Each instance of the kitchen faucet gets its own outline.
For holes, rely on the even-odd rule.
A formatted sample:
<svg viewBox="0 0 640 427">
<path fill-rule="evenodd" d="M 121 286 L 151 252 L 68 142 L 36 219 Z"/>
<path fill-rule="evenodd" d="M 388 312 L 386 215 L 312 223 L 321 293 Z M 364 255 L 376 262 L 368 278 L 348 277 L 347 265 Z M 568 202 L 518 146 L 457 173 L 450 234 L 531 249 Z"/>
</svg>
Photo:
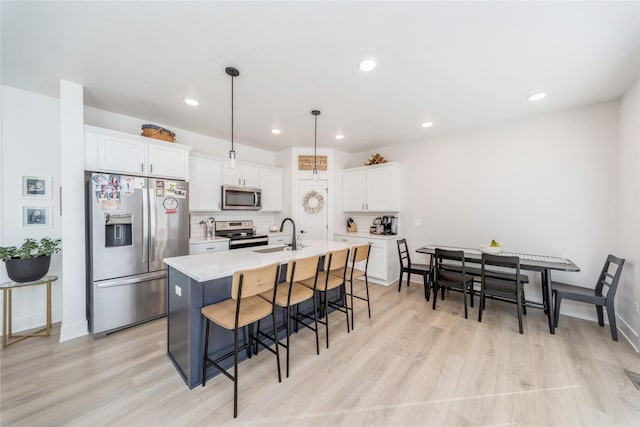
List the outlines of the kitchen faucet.
<svg viewBox="0 0 640 427">
<path fill-rule="evenodd" d="M 296 244 L 296 228 L 294 220 L 288 217 L 282 220 L 281 225 L 279 231 L 282 232 L 283 230 L 284 225 L 286 221 L 290 221 L 292 225 L 293 229 L 292 241 L 290 245 L 290 246 L 292 250 L 296 250 L 297 249 Z"/>
</svg>

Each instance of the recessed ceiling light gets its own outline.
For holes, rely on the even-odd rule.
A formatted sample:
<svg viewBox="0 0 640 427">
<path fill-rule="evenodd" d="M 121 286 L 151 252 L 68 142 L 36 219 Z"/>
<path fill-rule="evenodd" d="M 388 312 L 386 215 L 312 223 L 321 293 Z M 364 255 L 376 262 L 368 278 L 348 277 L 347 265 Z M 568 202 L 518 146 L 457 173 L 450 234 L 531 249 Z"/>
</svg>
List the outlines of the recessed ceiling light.
<svg viewBox="0 0 640 427">
<path fill-rule="evenodd" d="M 189 98 L 185 98 L 184 102 L 188 105 L 193 106 L 198 106 L 199 104 L 199 102 L 197 100 Z"/>
<path fill-rule="evenodd" d="M 425 128 L 429 128 L 429 127 L 433 126 L 433 123 L 428 121 L 421 123 L 421 127 Z"/>
<path fill-rule="evenodd" d="M 547 96 L 547 94 L 543 92 L 539 92 L 541 93 L 536 93 L 531 95 L 527 98 L 529 102 L 530 101 L 533 102 L 541 100 Z"/>
<path fill-rule="evenodd" d="M 334 137 L 339 140 L 340 140 L 344 139 L 344 135 L 342 134 L 338 134 Z"/>
<path fill-rule="evenodd" d="M 371 59 L 367 59 L 362 61 L 359 63 L 359 69 L 362 71 L 367 72 L 371 71 L 376 67 L 376 63 L 375 60 Z"/>
<path fill-rule="evenodd" d="M 279 134 L 282 132 L 280 131 L 282 130 L 275 128 L 270 131 L 274 134 Z"/>
</svg>

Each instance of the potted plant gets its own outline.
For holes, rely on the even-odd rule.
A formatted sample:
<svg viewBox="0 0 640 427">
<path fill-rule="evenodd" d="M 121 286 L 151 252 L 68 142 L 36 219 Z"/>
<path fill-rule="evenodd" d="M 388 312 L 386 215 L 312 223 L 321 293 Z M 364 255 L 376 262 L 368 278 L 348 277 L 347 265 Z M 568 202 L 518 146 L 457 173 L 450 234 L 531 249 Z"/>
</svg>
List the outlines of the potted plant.
<svg viewBox="0 0 640 427">
<path fill-rule="evenodd" d="M 51 255 L 60 252 L 61 239 L 52 239 L 48 237 L 44 237 L 39 242 L 31 238 L 27 238 L 20 247 L 12 246 L 0 247 L 0 260 L 5 262 L 7 273 L 10 279 L 16 282 L 28 282 L 38 280 L 45 276 L 49 270 Z"/>
</svg>

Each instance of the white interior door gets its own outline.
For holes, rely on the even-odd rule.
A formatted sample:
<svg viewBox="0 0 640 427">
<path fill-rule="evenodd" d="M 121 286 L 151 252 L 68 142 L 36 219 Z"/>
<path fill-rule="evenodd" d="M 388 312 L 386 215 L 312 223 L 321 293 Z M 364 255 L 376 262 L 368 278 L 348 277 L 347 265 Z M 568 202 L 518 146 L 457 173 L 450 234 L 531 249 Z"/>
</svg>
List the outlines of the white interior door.
<svg viewBox="0 0 640 427">
<path fill-rule="evenodd" d="M 328 192 L 327 180 L 320 180 L 316 181 L 305 179 L 300 179 L 298 187 L 298 223 L 300 226 L 301 239 L 306 240 L 314 239 L 321 240 L 328 240 L 328 215 L 329 209 L 327 196 Z"/>
</svg>

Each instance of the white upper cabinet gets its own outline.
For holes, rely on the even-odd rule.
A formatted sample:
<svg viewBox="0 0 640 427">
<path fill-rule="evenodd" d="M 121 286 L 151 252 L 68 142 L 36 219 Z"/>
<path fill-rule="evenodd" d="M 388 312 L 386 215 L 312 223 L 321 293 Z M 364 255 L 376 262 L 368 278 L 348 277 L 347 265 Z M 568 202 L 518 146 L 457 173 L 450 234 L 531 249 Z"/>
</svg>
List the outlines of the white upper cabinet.
<svg viewBox="0 0 640 427">
<path fill-rule="evenodd" d="M 171 145 L 157 145 L 154 143 L 148 143 L 147 147 L 148 175 L 156 177 L 172 177 L 185 179 L 187 176 L 189 156 L 189 152 L 181 148 L 176 148 Z"/>
<path fill-rule="evenodd" d="M 255 187 L 260 187 L 260 169 L 254 166 L 243 164 L 236 164 L 236 167 L 233 169 L 226 167 L 223 170 L 223 175 L 222 179 L 224 185 L 244 186 Z"/>
<path fill-rule="evenodd" d="M 262 212 L 280 212 L 283 208 L 283 169 L 272 167 L 261 167 L 257 165 L 239 164 L 233 169 L 227 167 L 222 159 L 213 158 L 205 154 L 197 153 L 192 153 L 189 164 L 190 200 L 190 211 L 206 211 L 213 212 L 221 210 L 221 185 L 228 185 L 254 187 L 262 189 Z"/>
<path fill-rule="evenodd" d="M 262 211 L 266 211 L 279 212 L 283 210 L 283 173 L 281 169 L 259 168 L 259 186 L 262 191 Z"/>
<path fill-rule="evenodd" d="M 221 193 L 222 171 L 223 165 L 222 161 L 209 158 L 205 156 L 200 156 L 192 154 L 190 158 L 189 167 L 189 189 L 190 191 L 189 204 L 191 211 L 221 211 Z"/>
<path fill-rule="evenodd" d="M 174 144 L 136 135 L 89 126 L 85 126 L 85 169 L 93 171 L 114 172 L 135 175 L 186 179 L 188 172 L 188 163 L 190 147 L 178 144 Z"/>
<path fill-rule="evenodd" d="M 364 170 L 356 169 L 358 170 L 343 170 L 343 211 L 364 211 L 366 204 L 366 175 Z"/>
<path fill-rule="evenodd" d="M 400 165 L 394 162 L 391 162 L 383 164 L 343 170 L 343 211 L 348 212 L 393 212 L 399 210 Z"/>
</svg>

